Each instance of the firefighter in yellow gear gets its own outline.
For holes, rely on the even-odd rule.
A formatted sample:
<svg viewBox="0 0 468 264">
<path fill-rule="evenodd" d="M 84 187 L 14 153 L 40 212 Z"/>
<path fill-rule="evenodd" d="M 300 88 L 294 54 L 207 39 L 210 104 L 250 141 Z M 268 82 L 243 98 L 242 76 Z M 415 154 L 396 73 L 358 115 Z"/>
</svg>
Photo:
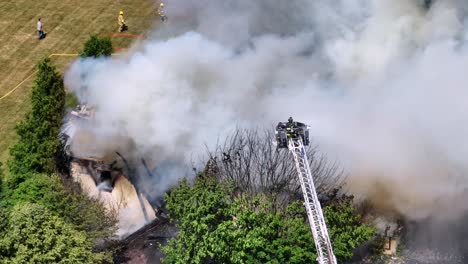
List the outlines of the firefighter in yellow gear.
<svg viewBox="0 0 468 264">
<path fill-rule="evenodd" d="M 124 32 L 122 31 L 126 30 L 127 26 L 125 22 L 124 15 L 123 17 L 124 13 L 123 11 L 120 11 L 118 18 L 118 23 L 119 27 L 118 32 Z"/>
<path fill-rule="evenodd" d="M 157 13 L 159 17 L 160 17 L 162 22 L 166 21 L 167 20 L 167 16 L 165 14 L 164 7 L 164 3 L 161 2 L 157 10 Z"/>
</svg>

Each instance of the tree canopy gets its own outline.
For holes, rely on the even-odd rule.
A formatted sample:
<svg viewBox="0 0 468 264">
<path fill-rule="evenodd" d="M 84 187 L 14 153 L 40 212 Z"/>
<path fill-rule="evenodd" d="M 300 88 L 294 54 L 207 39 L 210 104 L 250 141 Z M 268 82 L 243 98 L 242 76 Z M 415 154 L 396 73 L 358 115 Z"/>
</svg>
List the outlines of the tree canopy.
<svg viewBox="0 0 468 264">
<path fill-rule="evenodd" d="M 301 201 L 292 202 L 285 208 L 281 209 L 275 208 L 269 197 L 264 195 L 242 196 L 234 196 L 232 185 L 218 182 L 211 178 L 197 178 L 193 186 L 185 179 L 165 197 L 170 215 L 176 222 L 179 229 L 178 236 L 169 242 L 164 248 L 166 254 L 165 263 L 312 263 L 316 260 L 315 248 L 311 233 Z M 350 258 L 353 250 L 363 242 L 370 239 L 375 230 L 360 222 L 360 217 L 354 211 L 349 199 L 344 199 L 325 207 L 325 215 L 336 256 L 340 261 Z"/>
<path fill-rule="evenodd" d="M 105 258 L 105 254 L 92 252 L 92 246 L 85 233 L 74 229 L 73 226 L 65 222 L 59 217 L 53 214 L 43 206 L 38 204 L 25 203 L 21 203 L 14 206 L 10 214 L 9 222 L 7 227 L 8 235 L 0 238 L 0 259 L 2 263 L 97 263 L 102 262 Z"/>
<path fill-rule="evenodd" d="M 40 204 L 52 213 L 64 219 L 64 221 L 73 225 L 77 230 L 86 232 L 91 241 L 95 242 L 98 240 L 107 240 L 114 236 L 116 221 L 115 216 L 109 214 L 99 201 L 89 197 L 78 189 L 73 190 L 69 185 L 67 188 L 63 185 L 58 175 L 43 175 L 35 175 L 23 182 L 11 193 L 10 198 L 6 200 L 10 207 L 16 204 L 27 202 Z M 71 183 L 76 189 L 78 184 Z"/>
</svg>

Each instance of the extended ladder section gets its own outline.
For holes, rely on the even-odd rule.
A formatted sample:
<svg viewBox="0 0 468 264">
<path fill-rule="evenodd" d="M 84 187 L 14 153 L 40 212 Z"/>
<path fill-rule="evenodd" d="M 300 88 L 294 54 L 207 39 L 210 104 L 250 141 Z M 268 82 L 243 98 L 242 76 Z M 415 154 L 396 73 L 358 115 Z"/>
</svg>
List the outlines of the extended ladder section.
<svg viewBox="0 0 468 264">
<path fill-rule="evenodd" d="M 301 137 L 288 139 L 288 148 L 293 156 L 300 181 L 305 203 L 308 218 L 313 235 L 318 255 L 317 260 L 319 264 L 336 264 L 337 262 L 333 252 L 332 247 L 326 226 L 322 210 L 318 198 L 312 176 L 305 148 Z"/>
</svg>

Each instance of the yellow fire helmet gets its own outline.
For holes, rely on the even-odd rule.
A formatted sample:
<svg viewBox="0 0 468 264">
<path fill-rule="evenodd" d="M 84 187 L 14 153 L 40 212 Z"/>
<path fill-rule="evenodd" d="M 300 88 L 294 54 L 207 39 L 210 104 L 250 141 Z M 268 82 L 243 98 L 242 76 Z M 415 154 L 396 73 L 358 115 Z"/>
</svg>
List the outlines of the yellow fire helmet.
<svg viewBox="0 0 468 264">
<path fill-rule="evenodd" d="M 120 11 L 119 14 L 122 15 L 125 13 L 122 11 Z"/>
<path fill-rule="evenodd" d="M 164 7 L 164 3 L 160 3 L 160 6 L 163 7 Z"/>
</svg>

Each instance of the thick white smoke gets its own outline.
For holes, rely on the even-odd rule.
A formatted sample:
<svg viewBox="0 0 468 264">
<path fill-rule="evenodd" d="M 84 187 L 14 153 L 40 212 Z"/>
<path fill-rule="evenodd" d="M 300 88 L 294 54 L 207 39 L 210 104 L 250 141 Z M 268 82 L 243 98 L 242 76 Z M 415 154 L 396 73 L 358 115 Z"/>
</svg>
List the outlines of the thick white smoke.
<svg viewBox="0 0 468 264">
<path fill-rule="evenodd" d="M 421 1 L 391 0 L 330 1 L 326 0 L 255 1 L 243 0 L 172 0 L 166 4 L 169 22 L 156 28 L 152 38 L 137 51 L 124 58 L 80 60 L 73 64 L 65 77 L 66 85 L 75 92 L 81 101 L 96 107 L 96 120 L 93 130 L 110 138 L 121 136 L 130 138 L 141 153 L 158 161 L 170 160 L 187 161 L 205 151 L 205 146 L 212 147 L 227 132 L 236 127 L 271 127 L 291 116 L 310 124 L 312 137 L 325 153 L 339 160 L 349 174 L 349 189 L 356 194 L 373 199 L 378 205 L 393 209 L 411 219 L 459 215 L 467 211 L 468 205 L 461 201 L 467 197 L 468 179 L 468 143 L 464 138 L 468 131 L 467 79 L 468 55 L 465 24 L 468 2 L 460 0 L 433 1 L 428 10 Z M 167 186 L 173 177 L 162 175 L 161 185 Z"/>
</svg>

